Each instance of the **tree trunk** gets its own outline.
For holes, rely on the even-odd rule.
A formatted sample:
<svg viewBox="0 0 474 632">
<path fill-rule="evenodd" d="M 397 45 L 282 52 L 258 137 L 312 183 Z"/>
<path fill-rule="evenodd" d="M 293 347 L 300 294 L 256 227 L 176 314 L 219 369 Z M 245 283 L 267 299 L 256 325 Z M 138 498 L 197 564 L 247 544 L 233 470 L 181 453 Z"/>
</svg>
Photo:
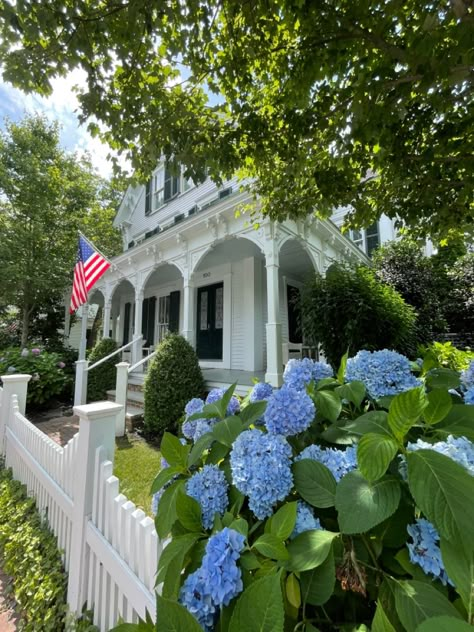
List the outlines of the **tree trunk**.
<svg viewBox="0 0 474 632">
<path fill-rule="evenodd" d="M 31 308 L 28 304 L 24 304 L 22 312 L 23 312 L 22 317 L 22 323 L 21 342 L 20 344 L 22 348 L 27 346 L 29 330 L 30 318 L 31 312 Z"/>
</svg>

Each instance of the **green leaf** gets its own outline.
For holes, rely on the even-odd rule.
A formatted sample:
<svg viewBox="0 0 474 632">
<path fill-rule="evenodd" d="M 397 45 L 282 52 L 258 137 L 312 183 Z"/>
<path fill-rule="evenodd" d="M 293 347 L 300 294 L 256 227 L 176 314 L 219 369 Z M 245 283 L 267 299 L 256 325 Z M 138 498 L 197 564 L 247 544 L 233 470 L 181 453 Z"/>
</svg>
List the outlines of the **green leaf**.
<svg viewBox="0 0 474 632">
<path fill-rule="evenodd" d="M 344 399 L 349 401 L 359 408 L 363 401 L 366 394 L 366 388 L 363 382 L 358 381 L 354 381 L 347 384 L 337 387 L 335 391 L 339 396 L 343 400 Z"/>
<path fill-rule="evenodd" d="M 155 528 L 160 538 L 165 538 L 170 532 L 173 525 L 177 518 L 176 507 L 177 497 L 181 489 L 186 482 L 182 480 L 171 484 L 164 492 L 158 504 L 158 511 L 155 520 Z"/>
<path fill-rule="evenodd" d="M 229 526 L 232 529 L 236 530 L 247 538 L 248 534 L 249 526 L 247 521 L 243 518 L 240 518 L 233 520 Z"/>
<path fill-rule="evenodd" d="M 280 561 L 287 560 L 289 556 L 288 552 L 282 540 L 272 534 L 263 534 L 253 543 L 252 548 L 256 549 L 260 553 L 266 557 Z"/>
<path fill-rule="evenodd" d="M 235 440 L 244 429 L 241 420 L 236 415 L 223 420 L 215 424 L 212 429 L 213 436 L 220 443 L 231 448 Z"/>
<path fill-rule="evenodd" d="M 334 506 L 335 502 L 336 486 L 336 480 L 328 468 L 322 464 L 311 459 L 303 459 L 294 463 L 293 468 L 294 483 L 296 489 L 303 499 L 312 505 L 319 508 L 326 508 Z"/>
<path fill-rule="evenodd" d="M 171 539 L 160 555 L 158 562 L 158 568 L 156 580 L 156 585 L 164 583 L 163 591 L 167 593 L 165 596 L 171 597 L 178 594 L 184 560 L 185 557 L 200 537 L 194 533 L 175 537 Z"/>
<path fill-rule="evenodd" d="M 345 475 L 337 485 L 335 506 L 338 512 L 339 527 L 343 533 L 349 534 L 364 533 L 389 517 L 395 512 L 400 501 L 401 491 L 397 479 L 389 476 L 370 483 L 356 470 Z"/>
<path fill-rule="evenodd" d="M 458 372 L 445 368 L 436 368 L 429 371 L 426 375 L 426 384 L 433 389 L 446 389 L 446 390 L 459 388 L 460 382 L 460 377 Z"/>
<path fill-rule="evenodd" d="M 291 573 L 287 577 L 285 589 L 286 589 L 286 597 L 289 603 L 293 608 L 298 609 L 301 605 L 301 591 L 299 582 L 295 574 Z"/>
<path fill-rule="evenodd" d="M 441 424 L 436 427 L 436 433 L 444 437 L 451 434 L 455 436 L 464 436 L 472 442 L 474 442 L 474 406 L 470 405 L 463 404 L 459 405 L 453 405 L 453 406 L 448 414 L 441 423 Z"/>
<path fill-rule="evenodd" d="M 178 437 L 167 432 L 165 432 L 160 445 L 160 450 L 163 457 L 164 457 L 171 467 L 178 467 L 182 470 L 185 470 L 187 466 L 187 459 L 190 448 L 190 445 L 182 445 Z"/>
<path fill-rule="evenodd" d="M 297 502 L 290 502 L 285 504 L 272 516 L 271 520 L 270 533 L 277 537 L 279 540 L 283 541 L 289 538 L 294 529 L 297 513 Z"/>
<path fill-rule="evenodd" d="M 474 477 L 469 474 L 463 466 L 457 463 L 447 456 L 438 453 L 432 450 L 420 450 L 407 453 L 408 473 L 408 481 L 411 492 L 418 506 L 424 514 L 434 525 L 441 536 L 451 541 L 459 534 L 468 549 L 474 548 L 474 505 L 472 501 L 474 497 Z"/>
<path fill-rule="evenodd" d="M 385 474 L 390 463 L 398 451 L 398 447 L 394 439 L 390 437 L 380 434 L 370 433 L 363 436 L 360 440 L 357 449 L 357 458 L 360 471 L 368 481 L 375 481 L 380 478 Z"/>
<path fill-rule="evenodd" d="M 417 627 L 416 632 L 472 632 L 473 628 L 465 621 L 449 616 L 438 616 L 425 620 Z"/>
<path fill-rule="evenodd" d="M 335 582 L 335 563 L 333 553 L 331 549 L 326 559 L 320 566 L 310 570 L 302 572 L 300 577 L 302 600 L 307 603 L 318 606 L 326 603 L 333 593 Z"/>
<path fill-rule="evenodd" d="M 327 390 L 323 390 L 321 391 L 316 391 L 313 396 L 317 411 L 317 413 L 329 421 L 334 422 L 337 420 L 342 409 L 342 403 L 340 397 L 335 392 Z"/>
<path fill-rule="evenodd" d="M 435 389 L 427 394 L 428 402 L 429 402 L 423 413 L 425 421 L 429 424 L 436 424 L 442 421 L 453 407 L 451 395 L 445 390 Z"/>
<path fill-rule="evenodd" d="M 350 434 L 362 436 L 368 433 L 374 433 L 392 436 L 388 424 L 388 414 L 384 411 L 376 410 L 378 411 L 370 411 L 362 415 L 356 419 L 345 424 L 346 425 L 341 428 Z"/>
<path fill-rule="evenodd" d="M 401 393 L 394 397 L 390 405 L 388 417 L 388 423 L 393 433 L 397 439 L 401 440 L 412 426 L 413 426 L 420 417 L 428 404 L 423 385 L 405 392 Z"/>
<path fill-rule="evenodd" d="M 113 628 L 111 628 L 110 632 L 155 632 L 156 629 L 154 624 L 142 621 L 138 623 L 123 623 L 118 625 Z"/>
<path fill-rule="evenodd" d="M 274 632 L 284 632 L 284 611 L 281 587 L 281 573 L 273 573 L 253 582 L 243 593 L 239 598 L 233 612 L 229 627 L 228 632 Z M 183 628 L 180 632 L 187 629 Z"/>
<path fill-rule="evenodd" d="M 395 585 L 395 601 L 398 615 L 401 622 L 408 632 L 415 632 L 419 624 L 426 620 L 439 615 L 447 615 L 458 619 L 460 616 L 455 608 L 440 592 L 428 584 L 423 582 L 413 581 L 398 581 Z"/>
<path fill-rule="evenodd" d="M 311 530 L 300 534 L 288 544 L 287 548 L 290 558 L 286 566 L 290 571 L 299 572 L 313 569 L 321 565 L 327 558 L 330 552 L 333 541 L 340 534 L 323 530 Z"/>
<path fill-rule="evenodd" d="M 219 402 L 216 402 L 220 409 L 220 418 L 223 419 L 227 416 L 227 408 L 235 390 L 237 383 L 234 383 L 228 388 Z"/>
<path fill-rule="evenodd" d="M 151 494 L 154 494 L 158 491 L 176 475 L 181 473 L 181 468 L 167 467 L 161 470 L 156 477 L 153 482 L 151 489 Z"/>
<path fill-rule="evenodd" d="M 454 584 L 459 595 L 460 595 L 467 612 L 474 606 L 474 595 L 472 591 L 474 584 L 474 552 L 464 549 L 461 542 L 461 538 L 457 536 L 452 540 L 447 540 L 441 536 L 440 545 L 443 562 L 447 573 L 450 579 Z"/>
<path fill-rule="evenodd" d="M 156 629 L 162 632 L 192 632 L 202 632 L 202 629 L 193 615 L 190 614 L 184 606 L 180 605 L 177 601 L 173 601 L 157 595 L 157 608 Z"/>
<path fill-rule="evenodd" d="M 344 384 L 345 378 L 346 369 L 349 351 L 348 351 L 342 356 L 341 361 L 338 370 L 337 375 L 337 379 L 340 384 Z"/>
<path fill-rule="evenodd" d="M 371 628 L 372 632 L 396 632 L 395 628 L 390 622 L 386 614 L 380 601 L 377 601 L 376 611 L 372 624 Z"/>
<path fill-rule="evenodd" d="M 201 436 L 198 440 L 193 446 L 188 457 L 188 467 L 191 467 L 197 463 L 201 457 L 204 451 L 208 449 L 212 445 L 214 438 L 212 431 Z"/>
<path fill-rule="evenodd" d="M 249 403 L 240 413 L 240 418 L 243 424 L 247 427 L 262 417 L 266 409 L 267 403 L 266 401 L 256 401 L 258 402 Z"/>
<path fill-rule="evenodd" d="M 177 496 L 176 505 L 177 518 L 184 527 L 190 531 L 195 532 L 202 532 L 202 513 L 200 504 L 196 500 L 185 493 L 184 488 L 181 489 Z"/>
<path fill-rule="evenodd" d="M 250 551 L 247 551 L 242 554 L 240 558 L 239 563 L 244 569 L 250 570 L 254 570 L 261 567 L 261 565 L 256 555 Z"/>
</svg>

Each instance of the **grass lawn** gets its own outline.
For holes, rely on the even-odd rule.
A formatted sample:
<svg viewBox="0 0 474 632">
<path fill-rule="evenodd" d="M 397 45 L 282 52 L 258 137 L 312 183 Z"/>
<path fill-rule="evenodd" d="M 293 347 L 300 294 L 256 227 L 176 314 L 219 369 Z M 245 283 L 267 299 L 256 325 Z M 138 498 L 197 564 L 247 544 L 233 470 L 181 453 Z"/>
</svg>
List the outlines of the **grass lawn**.
<svg viewBox="0 0 474 632">
<path fill-rule="evenodd" d="M 114 467 L 114 474 L 120 479 L 120 492 L 142 509 L 150 516 L 151 500 L 150 488 L 153 481 L 160 468 L 161 455 L 159 450 L 141 438 L 134 435 L 130 435 L 116 439 L 116 447 Z"/>
</svg>

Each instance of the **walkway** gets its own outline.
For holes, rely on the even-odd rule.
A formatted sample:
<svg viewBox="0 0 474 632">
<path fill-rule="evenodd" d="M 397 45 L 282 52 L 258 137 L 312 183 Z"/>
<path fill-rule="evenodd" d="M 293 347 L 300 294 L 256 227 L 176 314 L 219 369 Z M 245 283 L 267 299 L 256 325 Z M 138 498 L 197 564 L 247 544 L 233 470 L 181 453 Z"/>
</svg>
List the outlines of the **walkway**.
<svg viewBox="0 0 474 632">
<path fill-rule="evenodd" d="M 56 409 L 43 413 L 39 413 L 30 417 L 31 421 L 43 432 L 52 439 L 62 446 L 65 446 L 72 437 L 78 432 L 79 426 L 79 420 L 77 416 L 73 415 L 64 415 L 63 409 Z M 3 632 L 1 626 L 0 631 Z"/>
<path fill-rule="evenodd" d="M 16 632 L 20 617 L 15 609 L 16 605 L 11 585 L 11 578 L 4 574 L 0 568 L 0 632 Z"/>
</svg>

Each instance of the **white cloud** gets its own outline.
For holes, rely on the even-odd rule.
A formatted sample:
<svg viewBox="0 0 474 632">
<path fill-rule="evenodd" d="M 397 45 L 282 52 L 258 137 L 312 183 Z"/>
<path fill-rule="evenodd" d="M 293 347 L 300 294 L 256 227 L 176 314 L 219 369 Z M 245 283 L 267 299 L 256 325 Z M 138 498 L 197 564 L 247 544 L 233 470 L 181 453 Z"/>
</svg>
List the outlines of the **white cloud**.
<svg viewBox="0 0 474 632">
<path fill-rule="evenodd" d="M 49 120 L 58 120 L 62 128 L 61 135 L 61 144 L 70 151 L 76 151 L 81 155 L 88 151 L 93 165 L 102 176 L 107 177 L 111 175 L 112 169 L 112 163 L 106 157 L 112 151 L 97 138 L 92 137 L 87 130 L 87 125 L 80 125 L 77 115 L 80 109 L 75 87 L 85 86 L 86 75 L 84 71 L 76 69 L 65 77 L 52 80 L 52 94 L 48 97 L 32 94 L 25 94 L 6 82 L 0 82 L 0 116 L 7 116 L 15 121 L 22 118 L 26 112 L 38 111 L 46 115 Z"/>
</svg>

